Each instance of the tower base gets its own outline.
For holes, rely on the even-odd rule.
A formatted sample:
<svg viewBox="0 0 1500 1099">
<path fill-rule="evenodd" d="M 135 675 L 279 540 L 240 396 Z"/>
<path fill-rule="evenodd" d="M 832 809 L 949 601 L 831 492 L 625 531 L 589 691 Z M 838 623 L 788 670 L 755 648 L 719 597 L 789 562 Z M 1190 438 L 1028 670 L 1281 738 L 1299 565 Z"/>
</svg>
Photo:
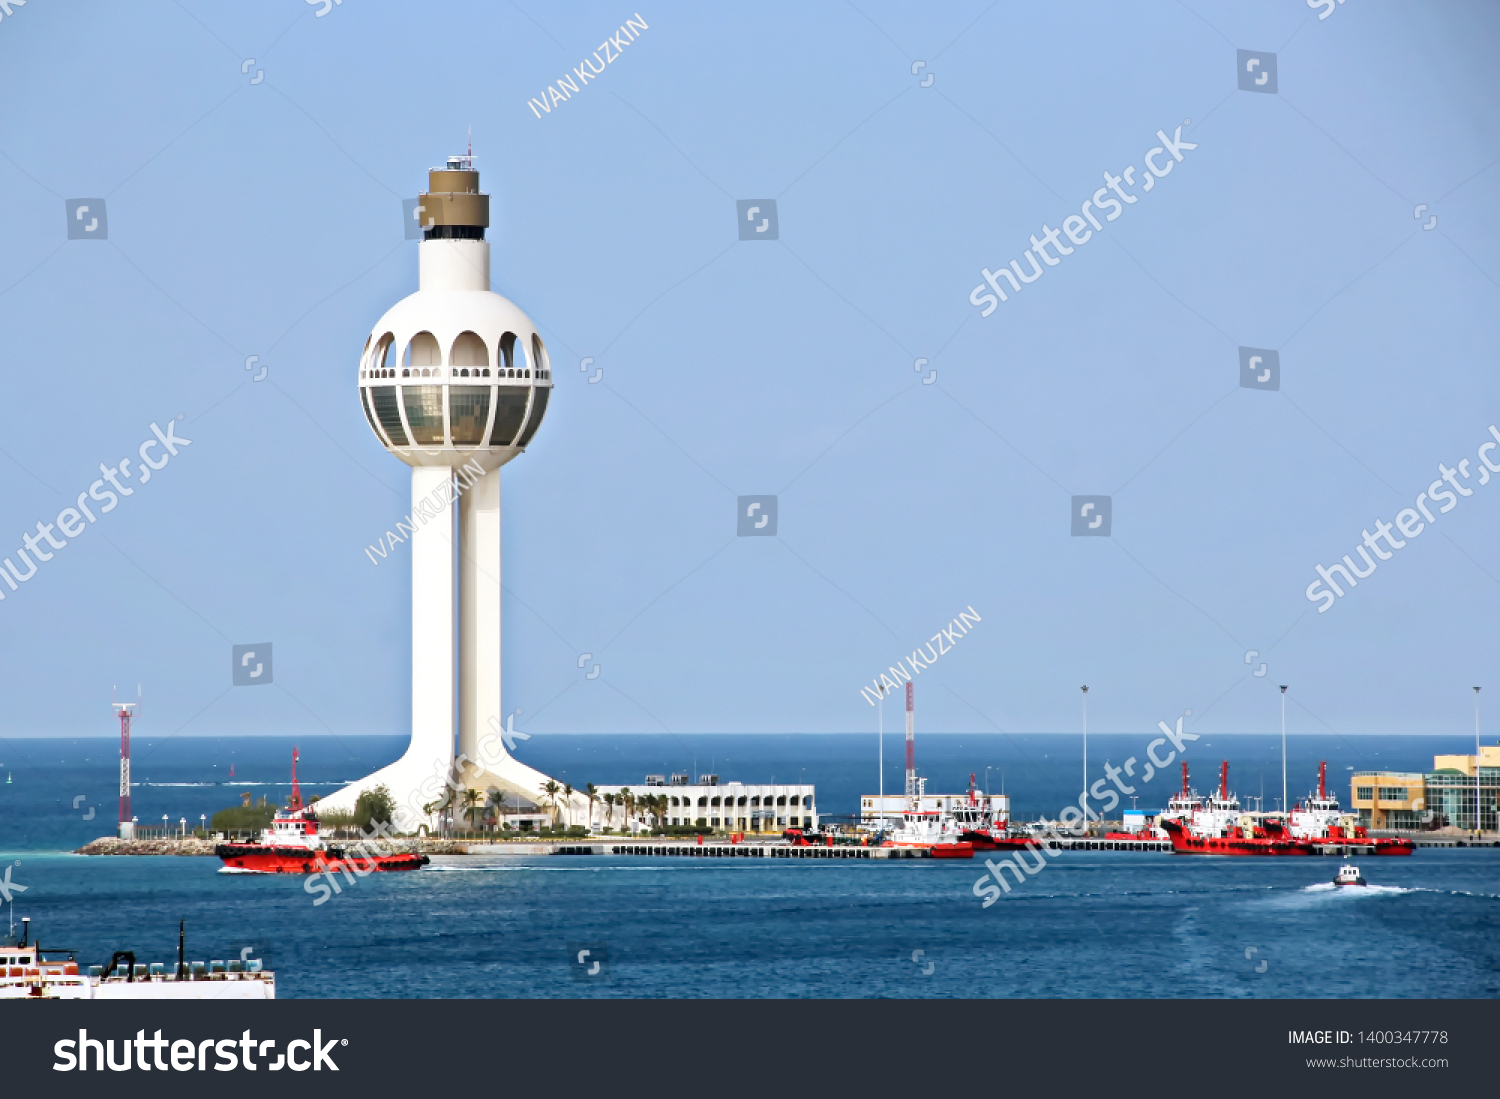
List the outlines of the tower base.
<svg viewBox="0 0 1500 1099">
<path fill-rule="evenodd" d="M 398 832 L 413 833 L 423 826 L 433 827 L 441 809 L 451 812 L 457 822 L 463 816 L 462 792 L 473 789 L 486 797 L 480 804 L 487 804 L 491 788 L 507 796 L 521 798 L 534 805 L 553 805 L 542 790 L 553 778 L 513 758 L 496 734 L 482 742 L 480 760 L 423 758 L 410 749 L 398 760 L 316 802 L 318 810 L 352 812 L 360 795 L 384 784 L 396 801 L 393 822 Z M 565 823 L 581 823 L 587 819 L 588 797 L 575 791 L 570 800 L 559 793 L 556 802 L 559 814 Z"/>
</svg>

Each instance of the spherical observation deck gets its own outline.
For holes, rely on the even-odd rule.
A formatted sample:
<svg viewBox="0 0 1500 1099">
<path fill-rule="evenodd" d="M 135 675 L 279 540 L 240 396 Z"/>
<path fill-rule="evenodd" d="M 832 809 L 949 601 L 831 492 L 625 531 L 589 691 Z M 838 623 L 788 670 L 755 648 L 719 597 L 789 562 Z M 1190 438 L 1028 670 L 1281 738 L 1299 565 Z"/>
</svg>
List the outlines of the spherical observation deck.
<svg viewBox="0 0 1500 1099">
<path fill-rule="evenodd" d="M 486 470 L 499 467 L 525 449 L 543 420 L 553 384 L 547 352 L 530 319 L 510 301 L 489 291 L 441 291 L 415 292 L 387 312 L 372 330 L 359 363 L 360 400 L 373 431 L 390 452 L 411 465 L 457 465 L 477 459 Z"/>
</svg>

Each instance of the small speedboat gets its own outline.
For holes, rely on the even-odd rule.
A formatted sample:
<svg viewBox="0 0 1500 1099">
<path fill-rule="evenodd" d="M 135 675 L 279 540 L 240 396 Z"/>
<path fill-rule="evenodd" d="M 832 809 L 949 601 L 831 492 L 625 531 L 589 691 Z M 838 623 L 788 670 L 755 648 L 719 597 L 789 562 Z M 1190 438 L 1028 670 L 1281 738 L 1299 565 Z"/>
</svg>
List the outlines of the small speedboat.
<svg viewBox="0 0 1500 1099">
<path fill-rule="evenodd" d="M 1367 886 L 1368 884 L 1361 875 L 1358 867 L 1352 864 L 1346 864 L 1341 866 L 1333 883 L 1336 887 L 1349 886 Z"/>
</svg>

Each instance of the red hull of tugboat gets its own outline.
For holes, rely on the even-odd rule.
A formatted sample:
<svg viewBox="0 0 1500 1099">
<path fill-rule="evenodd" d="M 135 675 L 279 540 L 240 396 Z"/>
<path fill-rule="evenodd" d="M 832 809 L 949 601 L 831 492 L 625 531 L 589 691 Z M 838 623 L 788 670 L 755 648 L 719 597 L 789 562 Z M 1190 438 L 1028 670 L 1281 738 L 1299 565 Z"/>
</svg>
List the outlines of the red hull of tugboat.
<svg viewBox="0 0 1500 1099">
<path fill-rule="evenodd" d="M 996 836 L 989 832 L 968 830 L 963 832 L 960 838 L 962 842 L 970 844 L 973 850 L 982 851 L 1005 850 L 1019 850 L 1036 844 L 1035 838 L 1027 836 Z"/>
<path fill-rule="evenodd" d="M 1176 820 L 1163 820 L 1162 827 L 1168 832 L 1175 854 L 1272 857 L 1285 856 L 1310 856 L 1313 852 L 1312 842 L 1269 837 L 1242 838 L 1234 837 L 1197 837 L 1192 835 Z"/>
<path fill-rule="evenodd" d="M 957 842 L 953 843 L 938 843 L 931 846 L 931 858 L 959 858 L 972 859 L 975 848 L 973 844 L 968 842 Z"/>
<path fill-rule="evenodd" d="M 1354 854 L 1390 857 L 1392 856 L 1411 856 L 1415 849 L 1415 843 L 1409 840 L 1384 838 L 1383 839 L 1358 838 L 1316 838 L 1308 841 L 1319 847 L 1329 846 L 1351 849 Z"/>
<path fill-rule="evenodd" d="M 430 861 L 426 856 L 411 853 L 346 857 L 329 851 L 320 851 L 298 848 L 248 844 L 221 844 L 216 847 L 215 854 L 223 860 L 225 868 L 250 873 L 285 873 L 306 874 L 352 870 L 361 874 L 373 871 L 397 871 L 416 870 Z"/>
</svg>

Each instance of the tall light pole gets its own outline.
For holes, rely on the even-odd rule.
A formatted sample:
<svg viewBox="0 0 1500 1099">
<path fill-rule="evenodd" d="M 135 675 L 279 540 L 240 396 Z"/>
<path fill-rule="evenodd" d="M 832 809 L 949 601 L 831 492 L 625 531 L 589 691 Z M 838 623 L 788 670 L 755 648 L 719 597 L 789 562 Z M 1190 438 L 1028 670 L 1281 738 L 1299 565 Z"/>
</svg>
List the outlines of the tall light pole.
<svg viewBox="0 0 1500 1099">
<path fill-rule="evenodd" d="M 1085 826 L 1087 830 L 1088 795 L 1087 738 L 1087 697 L 1088 689 L 1087 685 L 1083 685 L 1081 689 L 1083 724 L 1083 791 L 1081 801 L 1085 811 Z"/>
<path fill-rule="evenodd" d="M 1482 834 L 1482 819 L 1480 798 L 1481 794 L 1480 779 L 1480 733 L 1479 710 L 1479 693 L 1481 689 L 1478 685 L 1473 687 L 1475 702 L 1476 753 L 1475 760 L 1476 796 L 1475 830 L 1477 834 Z"/>
<path fill-rule="evenodd" d="M 1281 803 L 1284 812 L 1289 805 L 1287 798 L 1287 768 L 1286 745 L 1285 700 L 1288 685 L 1280 685 L 1281 701 L 1281 730 L 1283 765 L 1283 795 Z"/>
<path fill-rule="evenodd" d="M 884 816 L 883 771 L 883 702 L 887 691 L 882 684 L 879 689 L 880 700 L 879 705 L 878 763 L 879 770 L 878 787 L 877 814 L 876 819 L 883 822 Z"/>
</svg>

